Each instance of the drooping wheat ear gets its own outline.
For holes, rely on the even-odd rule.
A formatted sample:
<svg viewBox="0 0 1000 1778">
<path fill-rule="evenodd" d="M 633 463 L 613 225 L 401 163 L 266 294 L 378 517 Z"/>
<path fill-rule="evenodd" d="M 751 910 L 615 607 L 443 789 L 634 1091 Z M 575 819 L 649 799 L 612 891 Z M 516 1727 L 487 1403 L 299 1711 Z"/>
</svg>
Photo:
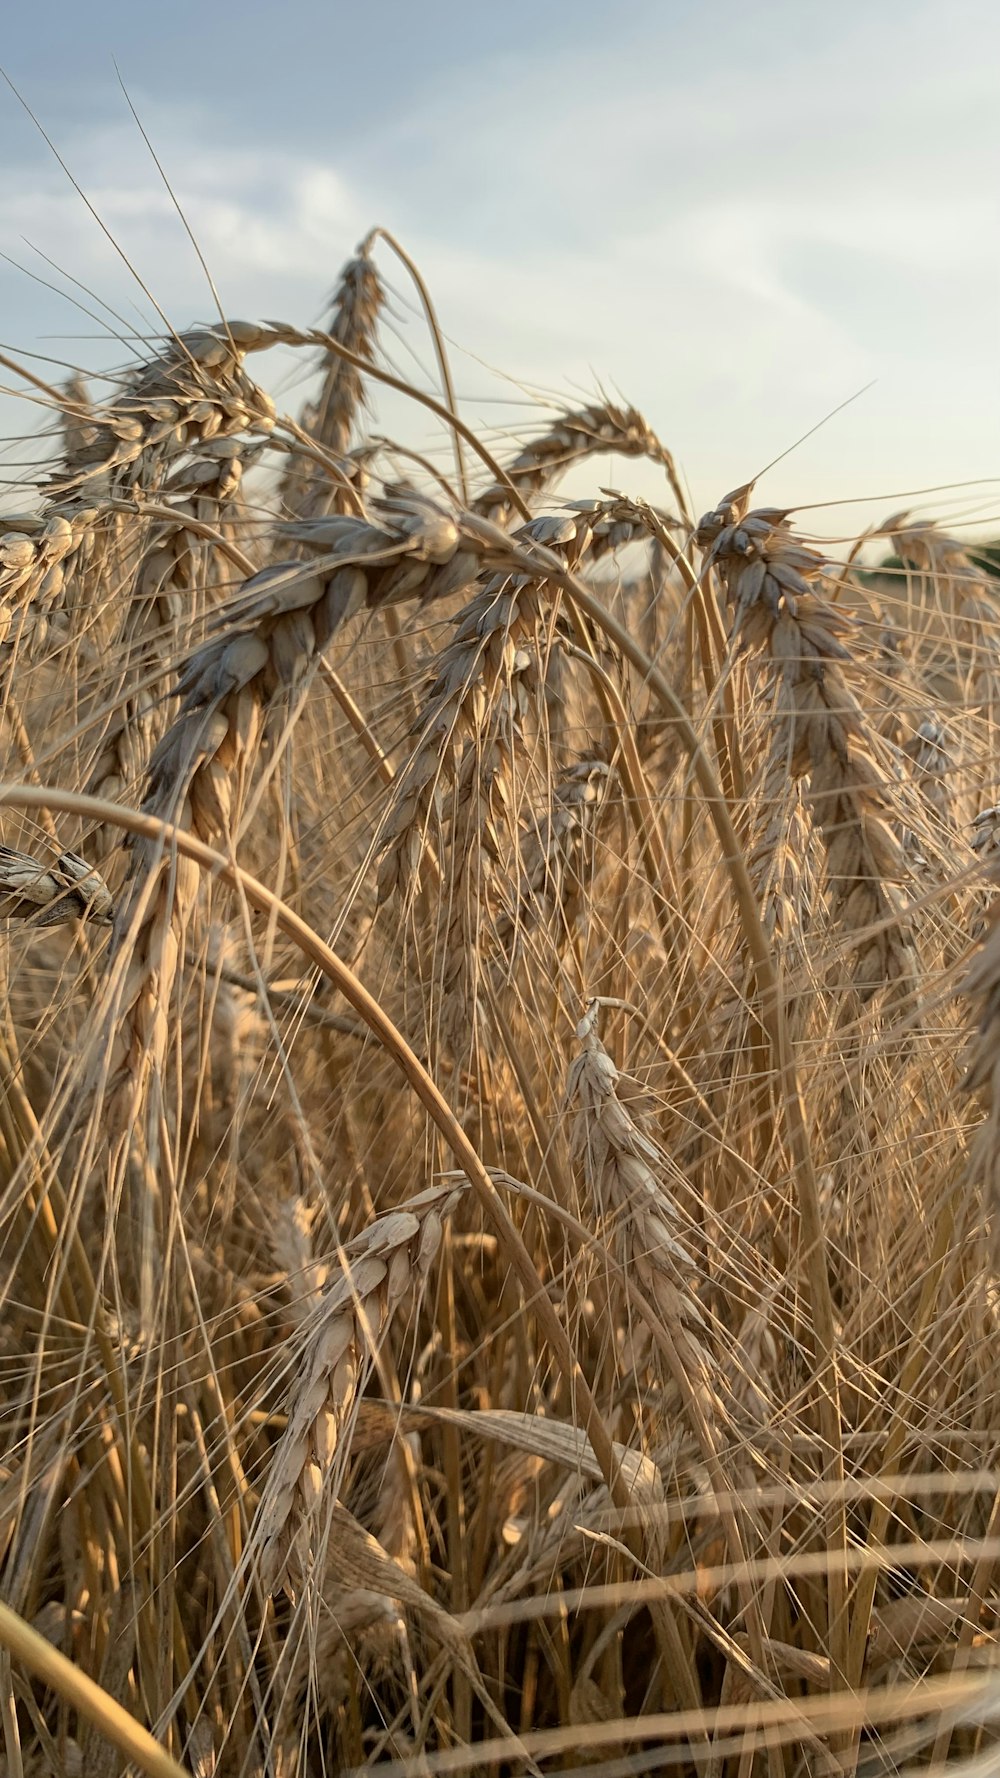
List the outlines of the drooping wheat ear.
<svg viewBox="0 0 1000 1778">
<path fill-rule="evenodd" d="M 867 1000 L 888 980 L 911 980 L 914 955 L 892 884 L 901 874 L 900 850 L 887 824 L 888 787 L 874 757 L 864 714 L 843 673 L 852 658 L 841 638 L 850 630 L 850 619 L 822 595 L 826 563 L 815 551 L 794 540 L 784 510 L 748 511 L 749 487 L 730 495 L 700 523 L 695 539 L 718 571 L 732 608 L 732 638 L 771 661 L 778 675 L 776 751 L 784 753 L 790 773 L 808 780 L 807 807 L 824 843 L 829 895 L 836 918 L 849 930 L 870 933 L 853 952 L 853 980 L 858 993 Z"/>
<path fill-rule="evenodd" d="M 151 538 L 139 559 L 112 652 L 119 674 L 119 691 L 87 789 L 113 802 L 143 781 L 156 743 L 170 718 L 171 706 L 159 685 L 147 683 L 157 662 L 162 662 L 165 674 L 202 616 L 216 575 L 236 572 L 230 563 L 219 565 L 213 544 L 191 529 L 189 521 L 223 532 L 236 510 L 243 470 L 243 441 L 225 438 L 201 446 L 198 455 L 169 476 L 162 491 L 162 503 L 171 507 L 172 517 L 153 525 Z M 101 857 L 119 841 L 115 830 L 101 829 L 94 842 Z"/>
<path fill-rule="evenodd" d="M 14 662 L 56 647 L 70 631 L 65 612 L 67 588 L 80 581 L 101 553 L 101 539 L 97 528 L 98 508 L 80 506 L 52 508 L 42 514 L 6 515 L 0 520 L 0 674 L 5 682 Z"/>
<path fill-rule="evenodd" d="M 0 846 L 0 919 L 19 921 L 31 926 L 45 928 L 77 919 L 103 924 L 109 924 L 115 915 L 111 895 L 100 875 L 92 866 L 72 852 L 62 852 L 48 864 L 23 852 Z"/>
<path fill-rule="evenodd" d="M 289 1401 L 287 1425 L 274 1455 L 251 1534 L 263 1590 L 292 1589 L 314 1570 L 319 1577 L 324 1549 L 324 1513 L 332 1508 L 337 1492 L 337 1471 L 356 1405 L 397 1308 L 405 1301 L 417 1299 L 438 1251 L 444 1217 L 449 1214 L 460 1192 L 452 1184 L 423 1192 L 404 1209 L 388 1213 L 349 1243 L 331 1264 L 330 1277 L 309 1320 L 307 1340 Z"/>
<path fill-rule="evenodd" d="M 148 492 L 160 486 L 166 466 L 213 439 L 250 434 L 267 436 L 274 429 L 275 411 L 271 398 L 253 382 L 244 369 L 245 352 L 257 343 L 259 330 L 234 321 L 224 327 L 195 329 L 169 340 L 161 354 L 127 377 L 112 403 L 91 410 L 92 441 L 79 451 L 74 480 L 65 491 L 82 500 L 105 493 L 127 497 L 137 489 Z"/>
<path fill-rule="evenodd" d="M 593 1002 L 575 1031 L 580 1051 L 570 1066 L 566 1097 L 573 1114 L 571 1153 L 581 1172 L 593 1212 L 618 1245 L 620 1264 L 635 1282 L 668 1336 L 674 1376 L 685 1374 L 697 1395 L 700 1411 L 710 1425 L 718 1409 L 713 1382 L 714 1361 L 706 1346 L 704 1318 L 693 1287 L 698 1269 L 683 1239 L 683 1219 L 664 1182 L 667 1159 L 636 1121 L 645 1099 L 638 1082 L 620 1073 L 597 1035 L 599 1003 Z M 648 1342 L 648 1327 L 635 1327 L 638 1342 Z"/>
<path fill-rule="evenodd" d="M 437 598 L 465 587 L 478 572 L 483 547 L 469 544 L 452 515 L 414 491 L 397 489 L 375 504 L 379 523 L 343 516 L 283 526 L 281 535 L 308 546 L 322 558 L 316 568 L 299 562 L 280 562 L 247 580 L 237 598 L 218 607 L 209 621 L 206 641 L 190 655 L 179 680 L 180 713 L 153 756 L 146 807 L 170 816 L 185 796 L 190 799 L 194 831 L 207 839 L 229 830 L 233 804 L 232 780 L 250 763 L 265 707 L 298 690 L 342 623 L 359 612 L 410 597 Z"/>
<path fill-rule="evenodd" d="M 237 598 L 217 607 L 209 622 L 207 640 L 189 656 L 178 685 L 180 711 L 156 748 L 150 766 L 144 809 L 209 841 L 229 834 L 256 757 L 268 712 L 303 692 L 317 660 L 343 622 L 362 610 L 414 596 L 443 597 L 468 585 L 495 543 L 488 525 L 466 532 L 449 513 L 417 493 L 395 490 L 378 503 L 379 524 L 342 516 L 290 525 L 286 534 L 319 553 L 318 567 L 298 561 L 279 563 L 250 578 Z M 155 843 L 135 843 L 117 930 L 117 945 L 129 947 L 125 973 L 117 988 L 118 1040 L 114 1121 L 122 1138 L 133 1127 L 151 1076 L 162 1068 L 169 1028 L 169 1011 L 185 929 L 198 894 L 199 872 L 188 860 L 165 855 Z M 509 539 L 497 531 L 499 544 L 509 548 Z"/>
<path fill-rule="evenodd" d="M 175 460 L 215 439 L 250 433 L 267 437 L 274 426 L 274 405 L 243 371 L 244 348 L 236 339 L 241 324 L 234 322 L 229 330 L 198 330 L 172 340 L 161 355 L 129 376 L 111 404 L 91 408 L 74 439 L 72 464 L 47 486 L 48 503 L 41 515 L 5 518 L 0 525 L 0 671 L 7 672 L 14 657 L 27 648 L 35 652 L 82 626 L 88 624 L 129 581 L 128 562 L 114 562 L 114 545 L 123 523 L 115 502 L 158 490 Z M 250 329 L 249 337 L 256 342 L 259 329 Z"/>
<path fill-rule="evenodd" d="M 325 375 L 318 397 L 307 405 L 300 419 L 302 429 L 340 463 L 346 478 L 353 482 L 357 466 L 348 456 L 358 415 L 365 402 L 362 374 L 356 366 L 329 352 L 325 354 Z M 373 236 L 367 236 L 343 270 L 334 296 L 328 333 L 358 358 L 374 360 L 376 326 L 385 301 L 385 293 L 371 254 Z M 281 487 L 282 511 L 303 518 L 350 510 L 344 489 L 338 486 L 314 464 L 293 456 Z"/>
<path fill-rule="evenodd" d="M 507 819 L 501 807 L 507 761 L 516 746 L 529 698 L 527 684 L 537 673 L 536 631 L 552 600 L 543 570 L 537 576 L 502 572 L 490 575 L 454 619 L 455 633 L 441 654 L 417 724 L 413 727 L 413 751 L 396 780 L 383 835 L 378 889 L 384 898 L 397 894 L 409 899 L 417 883 L 426 829 L 434 808 L 442 816 L 445 783 L 458 793 L 449 809 L 454 832 L 453 857 L 464 868 L 472 852 L 489 870 L 489 849 L 497 847 Z M 570 563 L 578 561 L 591 538 L 587 520 L 568 516 L 533 520 L 514 533 L 513 543 L 538 544 Z M 467 884 L 454 897 L 459 918 L 476 911 L 467 905 Z"/>
<path fill-rule="evenodd" d="M 339 1558 L 334 1539 L 346 1528 L 342 1508 L 335 1511 L 328 1556 L 321 1578 L 322 1594 L 314 1634 L 302 1639 L 292 1668 L 288 1690 L 288 1710 L 301 1712 L 312 1682 L 327 1707 L 346 1699 L 355 1685 L 396 1685 L 400 1701 L 418 1693 L 411 1625 L 422 1651 L 427 1594 L 418 1594 L 415 1555 L 417 1544 L 412 1515 L 413 1480 L 419 1471 L 420 1435 L 397 1435 L 388 1453 L 378 1452 L 378 1475 L 364 1478 L 377 1486 L 376 1498 L 366 1489 L 363 1500 L 356 1499 L 354 1487 L 346 1504 L 355 1522 L 374 1539 L 386 1558 L 379 1573 L 354 1574 Z M 386 1592 L 386 1585 L 405 1591 Z"/>
<path fill-rule="evenodd" d="M 672 456 L 638 412 L 632 408 L 620 408 L 609 403 L 600 403 L 560 416 L 550 428 L 526 446 L 505 470 L 510 480 L 523 496 L 539 494 L 568 468 L 604 451 L 628 457 L 646 457 L 663 468 L 681 513 L 686 513 L 685 499 Z M 513 514 L 509 490 L 494 482 L 474 503 L 474 510 L 498 523 L 508 523 Z"/>
</svg>

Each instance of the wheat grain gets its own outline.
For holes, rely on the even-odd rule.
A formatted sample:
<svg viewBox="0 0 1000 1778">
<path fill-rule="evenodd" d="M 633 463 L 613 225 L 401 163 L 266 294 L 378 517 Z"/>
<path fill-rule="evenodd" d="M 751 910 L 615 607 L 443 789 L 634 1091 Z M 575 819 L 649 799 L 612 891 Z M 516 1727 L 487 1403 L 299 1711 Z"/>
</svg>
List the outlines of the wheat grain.
<svg viewBox="0 0 1000 1778">
<path fill-rule="evenodd" d="M 22 922 L 33 927 L 46 928 L 79 918 L 105 925 L 115 917 L 112 899 L 106 884 L 94 868 L 72 852 L 64 851 L 47 864 L 25 853 L 0 846 L 0 918 Z"/>
</svg>

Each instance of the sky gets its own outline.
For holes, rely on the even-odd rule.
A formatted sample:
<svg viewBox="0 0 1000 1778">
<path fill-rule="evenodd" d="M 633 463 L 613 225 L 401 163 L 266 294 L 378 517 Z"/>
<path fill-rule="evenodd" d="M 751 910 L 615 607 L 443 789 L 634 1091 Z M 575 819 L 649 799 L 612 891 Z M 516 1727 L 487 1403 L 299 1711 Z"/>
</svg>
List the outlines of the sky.
<svg viewBox="0 0 1000 1778">
<path fill-rule="evenodd" d="M 463 415 L 504 452 L 513 434 L 606 391 L 634 403 L 676 455 L 698 511 L 784 455 L 758 482 L 767 503 L 871 502 L 813 514 L 813 529 L 831 535 L 908 504 L 958 525 L 1000 530 L 1000 11 L 993 0 L 699 0 L 504 0 L 399 0 L 172 1 L 50 0 L 5 8 L 0 63 L 38 123 L 0 86 L 0 347 L 57 382 L 69 363 L 92 369 L 125 362 L 127 350 L 108 330 L 154 332 L 153 309 L 111 239 L 176 327 L 214 316 L 207 280 L 129 107 L 131 99 L 231 315 L 322 324 L 338 269 L 373 224 L 391 229 L 423 270 L 447 338 Z M 398 370 L 433 388 L 432 356 L 403 271 L 381 255 L 394 296 L 385 349 Z M 563 484 L 566 493 L 592 493 L 603 477 L 655 499 L 662 487 L 653 468 L 601 463 Z M 443 458 L 444 441 L 427 417 L 380 404 L 378 423 Z M 283 407 L 298 408 L 309 363 L 285 356 L 261 374 Z M 14 439 L 45 419 L 31 404 L 0 395 L 0 433 Z M 0 462 L 7 505 L 33 448 L 11 443 Z M 93 210 L 89 209 L 40 132 L 49 135 Z M 928 496 L 915 492 L 944 483 L 976 484 Z"/>
</svg>

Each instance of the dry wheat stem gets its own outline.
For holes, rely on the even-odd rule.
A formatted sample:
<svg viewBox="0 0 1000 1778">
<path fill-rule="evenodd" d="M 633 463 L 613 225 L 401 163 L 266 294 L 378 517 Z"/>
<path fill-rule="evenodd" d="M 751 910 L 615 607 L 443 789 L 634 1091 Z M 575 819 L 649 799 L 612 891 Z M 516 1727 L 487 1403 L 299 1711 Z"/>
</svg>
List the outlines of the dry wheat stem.
<svg viewBox="0 0 1000 1778">
<path fill-rule="evenodd" d="M 819 1734 L 827 1735 L 924 1717 L 934 1722 L 946 1713 L 977 1721 L 991 1708 L 996 1690 L 990 1675 L 954 1677 L 937 1675 L 927 1679 L 798 1699 L 768 1699 L 674 1712 L 664 1712 L 591 1723 L 587 1741 L 592 1750 L 620 1742 L 687 1742 L 693 1735 L 711 1735 L 715 1753 L 740 1754 L 747 1733 L 773 1736 L 775 1744 L 795 1744 Z M 435 1775 L 482 1772 L 510 1755 L 510 1741 L 494 1739 L 425 1755 L 427 1770 Z M 525 1745 L 535 1757 L 553 1759 L 574 1751 L 580 1739 L 580 1727 L 567 1724 L 522 1735 Z M 411 1778 L 408 1763 L 393 1760 L 380 1763 L 386 1778 Z M 364 1768 L 345 1771 L 342 1778 L 364 1778 Z M 726 1732 L 732 1732 L 732 1742 L 721 1739 Z"/>
<path fill-rule="evenodd" d="M 451 420 L 457 419 L 457 402 L 445 345 L 433 302 L 424 280 L 416 264 L 394 236 L 382 226 L 372 232 L 372 239 L 381 239 L 394 252 L 411 276 L 421 303 L 433 343 L 447 408 Z M 450 431 L 454 453 L 458 493 L 463 506 L 469 506 L 469 497 L 460 434 L 452 424 Z"/>
</svg>

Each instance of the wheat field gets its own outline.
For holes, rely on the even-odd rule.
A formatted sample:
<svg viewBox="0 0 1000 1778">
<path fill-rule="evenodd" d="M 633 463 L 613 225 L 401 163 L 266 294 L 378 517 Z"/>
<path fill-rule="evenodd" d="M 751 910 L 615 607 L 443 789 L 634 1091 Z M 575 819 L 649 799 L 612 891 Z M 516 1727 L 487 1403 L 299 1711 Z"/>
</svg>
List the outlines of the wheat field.
<svg viewBox="0 0 1000 1778">
<path fill-rule="evenodd" d="M 461 419 L 432 302 L 407 257 L 377 230 L 343 269 L 324 330 L 229 319 L 152 341 L 101 397 L 4 360 L 47 413 L 53 448 L 21 510 L 0 517 L 0 971 L 0 1772 L 58 1778 L 576 1773 L 616 1778 L 680 1768 L 701 1778 L 996 1771 L 1000 1672 L 1000 1314 L 993 1229 L 1000 1147 L 991 1101 L 1000 1054 L 1000 956 L 990 869 L 1000 853 L 1000 583 L 928 510 L 885 513 L 833 548 L 810 513 L 762 506 L 750 484 L 693 513 L 673 456 L 637 411 L 599 398 L 570 412 L 526 410 L 519 437 L 489 438 Z M 386 282 L 414 275 L 436 358 L 433 390 L 389 369 Z M 286 415 L 266 388 L 272 348 L 298 355 L 312 379 L 305 409 Z M 376 432 L 372 403 L 388 389 L 404 425 L 392 441 Z M 656 466 L 659 501 L 628 494 L 638 458 Z"/>
</svg>

